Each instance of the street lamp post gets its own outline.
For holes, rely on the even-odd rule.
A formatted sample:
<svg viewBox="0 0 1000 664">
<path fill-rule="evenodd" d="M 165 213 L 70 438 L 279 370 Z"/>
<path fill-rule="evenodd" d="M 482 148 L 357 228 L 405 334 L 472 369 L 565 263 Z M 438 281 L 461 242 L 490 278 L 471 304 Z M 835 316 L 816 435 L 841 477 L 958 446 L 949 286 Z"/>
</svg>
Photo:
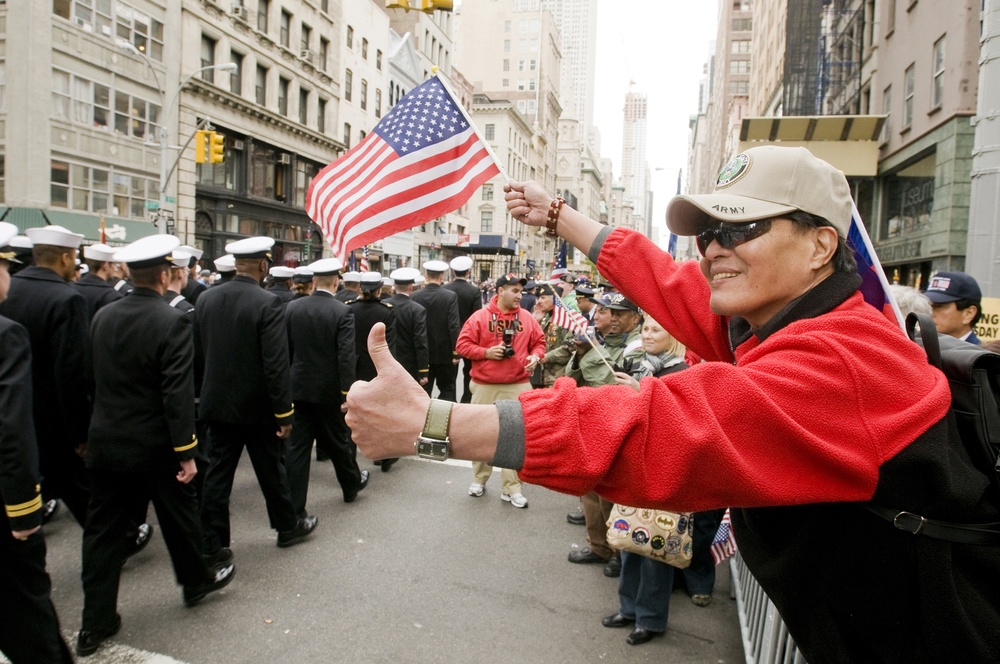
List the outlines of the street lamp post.
<svg viewBox="0 0 1000 664">
<path fill-rule="evenodd" d="M 158 190 L 159 188 L 157 219 L 165 222 L 157 225 L 159 233 L 166 233 L 168 224 L 171 219 L 165 217 L 167 198 L 167 188 L 170 177 L 180 159 L 180 153 L 170 168 L 167 167 L 169 147 L 168 113 L 177 109 L 177 117 L 174 124 L 179 123 L 179 109 L 178 105 L 180 93 L 192 78 L 205 71 L 214 70 L 233 72 L 238 70 L 239 66 L 233 62 L 224 63 L 202 67 L 189 74 L 175 89 L 169 105 L 166 104 L 166 91 L 160 81 L 153 63 L 146 54 L 138 49 L 131 42 L 124 40 L 119 40 L 118 45 L 121 49 L 144 60 L 152 74 L 160 97 L 162 118 L 159 129 L 160 172 Z M 176 146 L 180 150 L 182 146 Z M 172 219 L 176 219 L 175 213 Z"/>
</svg>

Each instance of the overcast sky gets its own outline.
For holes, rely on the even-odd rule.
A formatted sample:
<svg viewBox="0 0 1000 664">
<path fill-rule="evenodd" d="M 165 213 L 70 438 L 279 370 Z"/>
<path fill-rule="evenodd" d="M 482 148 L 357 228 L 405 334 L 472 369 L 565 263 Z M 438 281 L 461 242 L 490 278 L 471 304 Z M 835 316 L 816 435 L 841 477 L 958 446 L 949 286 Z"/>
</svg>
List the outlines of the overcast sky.
<svg viewBox="0 0 1000 664">
<path fill-rule="evenodd" d="M 702 76 L 702 68 L 708 57 L 710 42 L 716 37 L 718 0 L 599 0 L 598 46 L 594 119 L 602 134 L 601 156 L 612 158 L 616 176 L 621 174 L 621 154 L 623 107 L 630 80 L 636 82 L 632 90 L 648 94 L 648 128 L 647 159 L 651 169 L 654 194 L 654 223 L 665 229 L 663 220 L 666 203 L 675 192 L 678 170 L 686 167 L 689 117 L 697 110 L 698 83 Z"/>
</svg>

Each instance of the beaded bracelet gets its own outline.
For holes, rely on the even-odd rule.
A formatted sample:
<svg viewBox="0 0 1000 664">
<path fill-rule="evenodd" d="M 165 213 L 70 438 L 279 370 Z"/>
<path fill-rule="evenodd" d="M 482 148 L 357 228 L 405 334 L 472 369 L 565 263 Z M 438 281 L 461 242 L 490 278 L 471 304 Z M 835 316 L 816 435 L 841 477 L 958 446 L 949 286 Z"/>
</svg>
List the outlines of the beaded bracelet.
<svg viewBox="0 0 1000 664">
<path fill-rule="evenodd" d="M 552 238 L 557 238 L 557 224 L 562 205 L 565 203 L 565 199 L 561 197 L 556 197 L 551 203 L 547 215 L 545 236 Z"/>
</svg>

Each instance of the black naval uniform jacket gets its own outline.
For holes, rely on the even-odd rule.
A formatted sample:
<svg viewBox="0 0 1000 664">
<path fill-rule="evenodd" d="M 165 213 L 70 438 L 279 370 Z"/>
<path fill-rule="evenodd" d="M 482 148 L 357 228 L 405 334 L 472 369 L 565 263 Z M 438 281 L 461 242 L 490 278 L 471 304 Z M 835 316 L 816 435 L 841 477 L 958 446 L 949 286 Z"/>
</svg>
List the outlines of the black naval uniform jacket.
<svg viewBox="0 0 1000 664">
<path fill-rule="evenodd" d="M 461 326 L 457 295 L 438 284 L 426 284 L 422 289 L 413 294 L 413 300 L 423 306 L 427 312 L 427 330 L 429 353 L 430 364 L 448 364 L 458 358 L 455 349 Z"/>
<path fill-rule="evenodd" d="M 474 311 L 481 309 L 483 305 L 482 298 L 482 291 L 476 286 L 465 279 L 458 278 L 442 286 L 443 288 L 456 294 L 458 298 L 458 307 L 460 328 L 464 325 Z"/>
<path fill-rule="evenodd" d="M 334 296 L 337 300 L 347 304 L 354 300 L 361 298 L 361 293 L 344 288 L 338 291 Z"/>
<path fill-rule="evenodd" d="M 356 370 L 356 380 L 371 381 L 378 375 L 368 352 L 367 345 L 368 336 L 371 330 L 378 321 L 386 324 L 386 341 L 392 355 L 396 358 L 395 345 L 395 316 L 393 306 L 386 301 L 378 300 L 355 299 L 348 303 L 355 319 L 355 344 L 357 361 Z"/>
<path fill-rule="evenodd" d="M 283 303 L 288 303 L 294 298 L 295 294 L 291 289 L 283 285 L 274 285 L 266 290 L 278 296 Z"/>
<path fill-rule="evenodd" d="M 85 299 L 51 269 L 30 265 L 13 276 L 7 300 L 0 304 L 0 315 L 6 316 L 27 328 L 31 342 L 33 402 L 35 429 L 41 456 L 58 458 L 86 441 L 90 415 L 90 405 L 88 377 L 89 318 Z"/>
<path fill-rule="evenodd" d="M 199 416 L 205 420 L 229 423 L 273 425 L 281 426 L 292 423 L 293 411 L 287 337 L 283 304 L 277 296 L 263 289 L 252 278 L 237 275 L 232 280 L 202 292 L 195 310 L 195 319 L 200 347 L 205 364 L 201 385 Z"/>
<path fill-rule="evenodd" d="M 191 332 L 191 317 L 168 305 L 158 292 L 137 286 L 129 296 L 102 309 L 96 315 L 91 329 L 93 359 L 102 370 L 95 372 L 95 400 L 86 459 L 89 468 L 128 472 L 150 472 L 174 467 L 178 462 L 194 458 L 196 451 L 193 360 L 193 336 Z"/>
<path fill-rule="evenodd" d="M 38 455 L 32 419 L 31 392 L 31 348 L 28 334 L 24 327 L 9 319 L 0 316 L 0 492 L 9 526 L 0 536 L 11 537 L 9 530 L 29 530 L 42 524 L 42 507 Z"/>
<path fill-rule="evenodd" d="M 410 296 L 398 293 L 384 301 L 392 305 L 395 319 L 394 328 L 395 338 L 393 355 L 397 360 L 415 379 L 426 378 L 429 372 L 429 361 L 427 319 L 428 312 Z"/>
<path fill-rule="evenodd" d="M 189 279 L 188 282 L 181 293 L 190 304 L 194 305 L 199 297 L 207 288 L 206 285 L 194 279 Z"/>
<path fill-rule="evenodd" d="M 339 301 L 329 291 L 317 290 L 312 295 L 294 300 L 286 306 L 286 320 L 289 350 L 291 361 L 292 395 L 295 401 L 340 406 L 355 379 L 356 364 L 355 325 L 354 316 L 349 306 Z"/>
<path fill-rule="evenodd" d="M 83 296 L 87 302 L 87 308 L 90 321 L 97 311 L 104 306 L 125 296 L 121 292 L 116 291 L 111 283 L 93 273 L 87 273 L 71 284 L 73 288 Z"/>
</svg>

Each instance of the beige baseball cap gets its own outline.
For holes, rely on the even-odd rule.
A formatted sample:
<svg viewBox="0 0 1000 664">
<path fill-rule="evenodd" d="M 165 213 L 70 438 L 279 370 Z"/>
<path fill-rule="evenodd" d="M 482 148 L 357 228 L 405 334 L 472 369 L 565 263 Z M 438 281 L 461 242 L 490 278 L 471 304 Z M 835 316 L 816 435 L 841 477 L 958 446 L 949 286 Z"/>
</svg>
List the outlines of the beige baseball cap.
<svg viewBox="0 0 1000 664">
<path fill-rule="evenodd" d="M 762 146 L 749 149 L 733 157 L 721 171 L 712 194 L 676 195 L 667 207 L 667 226 L 674 234 L 692 237 L 720 221 L 742 223 L 775 217 L 799 210 L 824 218 L 836 228 L 840 236 L 846 238 L 851 218 L 853 204 L 849 186 L 843 173 L 828 163 L 813 156 L 805 147 Z"/>
</svg>

